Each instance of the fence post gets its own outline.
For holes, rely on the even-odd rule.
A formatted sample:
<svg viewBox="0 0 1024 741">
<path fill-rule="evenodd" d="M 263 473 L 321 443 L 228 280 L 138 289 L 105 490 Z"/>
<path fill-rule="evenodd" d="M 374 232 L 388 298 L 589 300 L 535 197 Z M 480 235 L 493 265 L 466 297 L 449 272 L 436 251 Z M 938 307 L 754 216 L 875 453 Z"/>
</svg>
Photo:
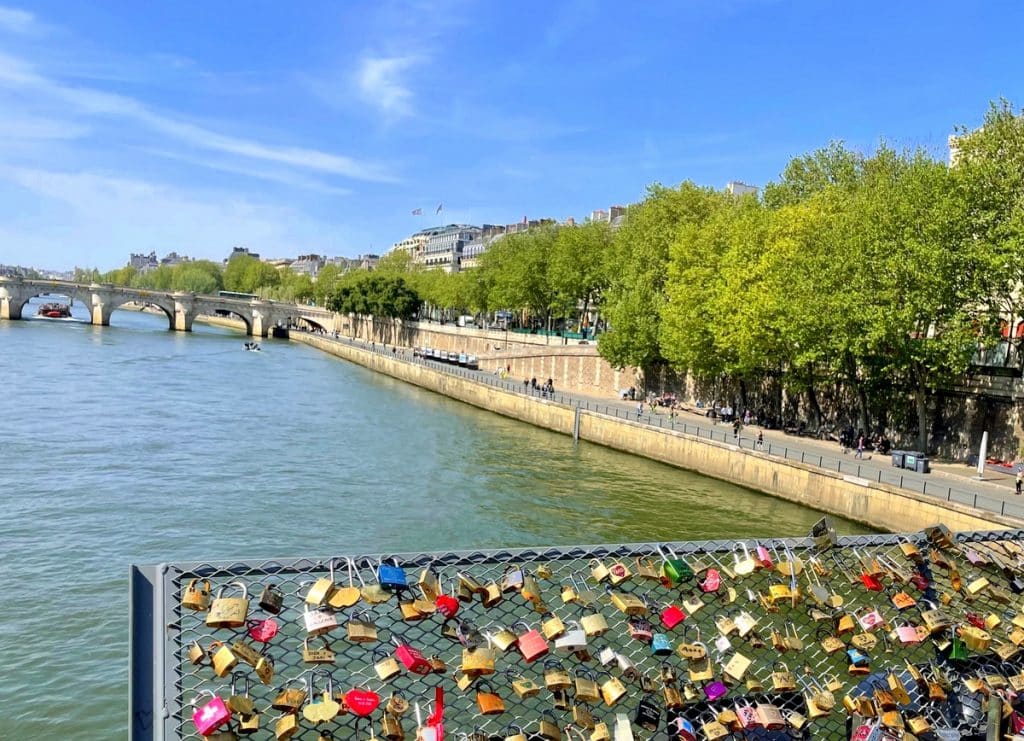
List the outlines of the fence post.
<svg viewBox="0 0 1024 741">
<path fill-rule="evenodd" d="M 951 501 L 951 487 L 948 487 L 947 497 L 947 501 Z"/>
<path fill-rule="evenodd" d="M 805 452 L 803 451 L 801 451 L 801 463 L 804 463 L 805 461 Z"/>
</svg>

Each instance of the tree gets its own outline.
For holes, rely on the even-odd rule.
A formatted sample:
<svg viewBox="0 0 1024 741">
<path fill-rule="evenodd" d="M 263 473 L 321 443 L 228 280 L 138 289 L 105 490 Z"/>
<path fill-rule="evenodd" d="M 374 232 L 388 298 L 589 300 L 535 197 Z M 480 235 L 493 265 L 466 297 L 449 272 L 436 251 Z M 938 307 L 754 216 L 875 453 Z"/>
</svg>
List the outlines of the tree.
<svg viewBox="0 0 1024 741">
<path fill-rule="evenodd" d="M 251 293 L 254 286 L 249 285 L 249 270 L 251 265 L 260 261 L 256 258 L 249 255 L 235 255 L 229 259 L 224 270 L 224 284 L 225 290 L 236 292 Z"/>
<path fill-rule="evenodd" d="M 580 226 L 567 226 L 558 228 L 549 260 L 550 284 L 555 297 L 556 311 L 566 317 L 577 316 L 576 325 L 582 328 L 591 306 L 595 304 L 608 284 L 608 254 L 612 245 L 612 232 L 607 222 L 593 222 Z"/>
<path fill-rule="evenodd" d="M 409 319 L 414 316 L 420 304 L 419 296 L 409 287 L 401 276 L 378 275 L 374 272 L 350 273 L 337 287 L 334 293 L 327 299 L 327 309 L 341 313 L 351 313 L 405 319 Z"/>
</svg>

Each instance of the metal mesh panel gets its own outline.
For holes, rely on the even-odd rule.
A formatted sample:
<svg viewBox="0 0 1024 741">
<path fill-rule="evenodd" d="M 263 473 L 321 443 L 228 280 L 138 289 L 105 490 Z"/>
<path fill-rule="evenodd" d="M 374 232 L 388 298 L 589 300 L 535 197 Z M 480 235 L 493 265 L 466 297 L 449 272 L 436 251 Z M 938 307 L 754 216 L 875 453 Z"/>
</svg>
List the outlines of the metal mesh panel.
<svg viewBox="0 0 1024 741">
<path fill-rule="evenodd" d="M 920 606 L 899 612 L 890 600 L 896 580 L 884 577 L 888 592 L 868 591 L 859 577 L 863 569 L 858 557 L 887 556 L 906 570 L 914 566 L 898 548 L 901 537 L 928 553 L 923 533 L 907 536 L 879 535 L 841 537 L 836 547 L 817 553 L 810 538 L 771 542 L 775 567 L 788 549 L 806 565 L 798 579 L 803 596 L 797 605 L 782 599 L 768 612 L 756 597 L 790 581 L 775 568 L 760 568 L 746 576 L 728 574 L 736 559 L 745 557 L 739 541 L 716 541 L 667 544 L 684 559 L 719 569 L 723 579 L 718 593 L 702 593 L 695 579 L 674 588 L 637 577 L 637 557 L 661 565 L 656 544 L 517 550 L 383 555 L 402 564 L 411 585 L 429 564 L 449 594 L 458 572 L 468 573 L 483 583 L 500 582 L 505 569 L 515 565 L 535 574 L 542 564 L 551 571 L 550 579 L 538 579 L 543 602 L 567 624 L 586 613 L 579 603 L 562 603 L 561 587 L 575 579 L 577 591 L 591 589 L 611 629 L 602 637 L 589 639 L 587 656 L 551 649 L 566 669 L 590 668 L 603 683 L 611 676 L 621 678 L 629 693 L 613 708 L 600 701 L 589 706 L 594 718 L 613 726 L 616 712 L 632 717 L 643 693 L 641 683 L 616 664 L 603 668 L 597 657 L 606 646 L 629 659 L 656 687 L 653 696 L 663 707 L 660 677 L 663 661 L 685 681 L 689 664 L 677 655 L 653 656 L 649 644 L 630 638 L 626 615 L 610 603 L 604 588 L 591 578 L 592 558 L 609 566 L 621 560 L 634 574 L 616 589 L 647 600 L 655 632 L 666 632 L 673 646 L 699 638 L 707 645 L 718 679 L 726 662 L 738 652 L 753 662 L 744 679 L 754 676 L 765 686 L 765 693 L 750 692 L 745 681 L 737 682 L 714 708 L 735 707 L 736 701 L 772 702 L 785 711 L 808 712 L 802 693 L 772 693 L 772 664 L 783 660 L 802 682 L 831 675 L 842 682 L 834 711 L 809 722 L 803 731 L 747 731 L 746 738 L 844 738 L 848 719 L 841 702 L 845 693 L 868 691 L 891 670 L 903 679 L 912 700 L 903 717 L 923 713 L 936 729 L 947 728 L 967 736 L 983 727 L 980 697 L 964 688 L 963 679 L 986 674 L 1009 676 L 1022 672 L 1020 660 L 1001 661 L 989 651 L 955 663 L 938 653 L 932 638 L 915 645 L 884 639 L 885 626 L 874 631 L 879 644 L 870 652 L 870 676 L 851 676 L 844 650 L 828 654 L 814 636 L 834 623 L 813 618 L 811 557 L 816 554 L 827 573 L 821 586 L 843 599 L 843 610 L 854 614 L 876 607 L 891 628 L 921 621 Z M 326 636 L 337 657 L 333 665 L 319 666 L 303 663 L 304 598 L 314 580 L 328 575 L 330 562 L 338 564 L 333 578 L 342 587 L 349 579 L 341 558 L 253 562 L 172 564 L 161 567 L 164 577 L 151 605 L 133 604 L 135 622 L 149 609 L 167 642 L 151 653 L 155 696 L 167 708 L 162 727 L 158 707 L 155 738 L 199 738 L 191 719 L 193 700 L 202 689 L 228 698 L 231 677 L 216 678 L 208 657 L 198 666 L 188 660 L 193 641 L 208 650 L 212 641 L 246 640 L 259 650 L 262 645 L 247 638 L 245 629 L 215 629 L 205 626 L 206 613 L 181 608 L 181 596 L 191 579 L 210 580 L 215 596 L 220 588 L 238 581 L 249 587 L 249 619 L 269 617 L 257 604 L 263 585 L 274 583 L 285 595 L 283 611 L 275 617 L 281 631 L 264 647 L 276 667 L 271 683 L 262 684 L 245 661 L 234 669 L 250 677 L 250 693 L 261 713 L 261 728 L 253 738 L 273 738 L 274 721 L 283 714 L 269 706 L 284 685 L 304 686 L 315 670 L 329 669 L 337 695 L 356 686 L 380 693 L 383 707 L 371 716 L 378 738 L 384 702 L 395 691 L 426 708 L 438 684 L 445 689 L 445 731 L 503 737 L 509 724 L 520 725 L 528 735 L 536 733 L 541 712 L 551 711 L 560 726 L 572 721 L 572 711 L 554 710 L 552 692 L 544 688 L 544 660 L 527 664 L 515 646 L 498 655 L 496 675 L 486 678 L 505 701 L 506 712 L 485 718 L 477 710 L 475 687 L 459 691 L 452 676 L 461 664 L 462 645 L 441 634 L 443 620 L 437 613 L 415 622 L 404 622 L 395 596 L 382 605 L 356 605 L 371 610 L 381 639 L 376 643 L 352 643 L 345 638 L 348 611 L 338 611 L 339 627 Z M 952 592 L 948 571 L 930 564 L 931 588 L 925 594 L 910 584 L 897 585 L 918 599 L 945 594 L 955 597 L 943 610 L 962 623 L 967 611 L 1001 616 L 1005 624 L 991 632 L 995 641 L 1007 642 L 1005 628 L 1019 608 L 1016 594 L 1008 604 L 994 599 L 1008 593 L 1005 573 L 994 566 L 973 566 L 959 553 L 952 555 L 965 586 L 984 575 L 993 585 L 973 595 Z M 493 607 L 485 608 L 478 597 L 460 604 L 458 616 L 491 633 L 521 620 L 539 630 L 543 616 L 514 590 Z M 374 672 L 373 648 L 395 649 L 390 637 L 398 636 L 427 655 L 438 655 L 448 666 L 447 673 L 418 676 L 405 672 L 385 683 Z M 300 729 L 294 738 L 312 741 L 327 729 L 337 738 L 370 738 L 369 722 L 347 713 L 315 728 L 299 713 Z M 948 702 L 929 701 L 912 679 L 908 664 L 918 668 L 939 667 L 951 681 Z M 1017 550 L 1024 530 L 958 534 L 958 541 L 987 556 L 994 542 Z M 737 617 L 744 610 L 758 622 L 747 637 L 729 636 L 730 647 L 715 648 L 721 616 Z M 658 615 L 665 605 L 697 598 L 705 604 L 672 631 L 662 628 Z M 512 691 L 509 674 L 531 678 L 543 689 L 535 698 L 521 699 Z M 699 725 L 709 712 L 700 683 L 695 684 L 695 698 L 681 712 Z M 804 650 L 776 651 L 771 632 L 789 629 L 803 640 Z M 380 555 L 353 557 L 366 584 L 374 584 Z M 636 737 L 668 738 L 665 712 L 655 734 L 634 726 Z M 401 720 L 407 737 L 414 738 L 416 723 L 411 711 Z M 321 673 L 315 689 L 327 690 Z"/>
</svg>

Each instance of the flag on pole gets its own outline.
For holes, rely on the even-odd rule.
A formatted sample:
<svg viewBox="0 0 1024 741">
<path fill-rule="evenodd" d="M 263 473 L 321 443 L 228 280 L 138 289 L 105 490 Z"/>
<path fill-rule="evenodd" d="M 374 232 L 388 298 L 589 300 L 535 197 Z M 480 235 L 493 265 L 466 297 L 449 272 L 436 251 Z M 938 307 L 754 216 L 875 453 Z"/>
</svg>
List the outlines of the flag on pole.
<svg viewBox="0 0 1024 741">
<path fill-rule="evenodd" d="M 435 213 L 441 213 L 443 209 L 443 202 L 438 205 Z"/>
<path fill-rule="evenodd" d="M 411 215 L 417 216 L 421 216 L 422 214 L 422 208 L 418 208 L 411 211 Z"/>
</svg>

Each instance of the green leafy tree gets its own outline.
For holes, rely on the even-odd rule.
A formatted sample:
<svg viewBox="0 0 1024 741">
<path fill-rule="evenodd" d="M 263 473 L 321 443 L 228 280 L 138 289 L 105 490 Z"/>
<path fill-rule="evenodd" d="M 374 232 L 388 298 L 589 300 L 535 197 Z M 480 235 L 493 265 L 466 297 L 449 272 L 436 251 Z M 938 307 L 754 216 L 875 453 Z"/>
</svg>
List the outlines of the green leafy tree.
<svg viewBox="0 0 1024 741">
<path fill-rule="evenodd" d="M 598 302 L 602 292 L 608 285 L 608 256 L 612 246 L 612 232 L 607 222 L 593 222 L 580 226 L 567 226 L 558 228 L 549 259 L 550 286 L 554 294 L 555 311 L 566 317 L 576 316 L 575 326 L 581 327 L 592 306 Z"/>
</svg>

